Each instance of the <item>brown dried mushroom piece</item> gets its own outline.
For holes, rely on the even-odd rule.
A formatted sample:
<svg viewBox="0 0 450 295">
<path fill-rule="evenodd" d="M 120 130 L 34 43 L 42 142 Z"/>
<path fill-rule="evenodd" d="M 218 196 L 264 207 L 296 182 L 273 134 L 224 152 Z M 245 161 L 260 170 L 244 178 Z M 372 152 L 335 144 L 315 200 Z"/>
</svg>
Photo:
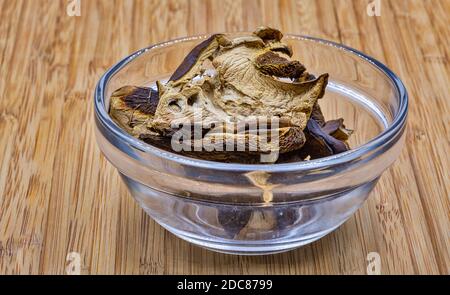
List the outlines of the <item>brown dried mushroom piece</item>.
<svg viewBox="0 0 450 295">
<path fill-rule="evenodd" d="M 219 208 L 217 216 L 219 224 L 222 226 L 227 236 L 234 239 L 238 238 L 241 234 L 245 235 L 247 231 L 262 230 L 275 230 L 282 231 L 287 229 L 294 225 L 299 220 L 300 216 L 299 212 L 300 208 L 296 206 L 294 207 L 270 208 L 272 207 L 255 209 L 253 208 L 246 209 L 245 207 L 233 206 L 235 207 L 225 207 Z"/>
<path fill-rule="evenodd" d="M 279 30 L 272 28 L 264 26 L 261 26 L 256 29 L 253 34 L 259 37 L 266 42 L 269 41 L 276 41 L 280 42 L 283 37 L 283 35 Z"/>
<path fill-rule="evenodd" d="M 287 76 L 296 71 L 292 71 L 290 66 L 283 67 L 277 66 L 271 68 L 276 70 L 271 71 L 267 68 L 261 72 L 261 64 L 257 65 L 261 56 L 266 55 L 267 49 L 240 46 L 232 50 L 226 51 L 214 58 L 213 64 L 221 80 L 221 87 L 212 99 L 230 116 L 241 118 L 249 115 L 276 116 L 287 118 L 294 125 L 304 129 L 309 118 L 313 107 L 317 100 L 323 96 L 328 78 L 327 73 L 314 80 L 303 82 L 284 82 L 271 75 Z M 280 74 L 284 70 L 286 74 Z"/>
<path fill-rule="evenodd" d="M 327 145 L 332 150 L 332 154 L 336 154 L 341 153 L 347 151 L 347 147 L 345 143 L 342 141 L 335 138 L 329 134 L 326 133 L 318 123 L 314 120 L 309 120 L 307 126 L 308 131 L 310 135 L 319 140 L 324 141 Z"/>
<path fill-rule="evenodd" d="M 273 209 L 275 213 L 275 215 L 277 222 L 277 229 L 279 230 L 283 230 L 290 227 L 295 224 L 298 220 L 300 215 L 299 213 L 300 207 L 296 206 L 290 207 L 285 207 Z"/>
<path fill-rule="evenodd" d="M 256 36 L 262 39 L 268 48 L 272 51 L 282 53 L 288 56 L 288 57 L 292 57 L 293 54 L 292 49 L 289 45 L 286 44 L 281 42 L 282 37 L 283 39 L 283 34 L 278 30 L 268 27 L 263 26 L 256 29 L 253 33 Z"/>
<path fill-rule="evenodd" d="M 353 132 L 353 130 L 345 128 L 344 121 L 341 117 L 340 119 L 332 120 L 326 122 L 322 127 L 322 129 L 325 133 L 330 135 L 336 139 L 346 142 L 349 138 Z"/>
<path fill-rule="evenodd" d="M 296 61 L 291 61 L 285 58 L 280 56 L 272 51 L 268 51 L 256 57 L 255 64 L 259 71 L 263 73 L 268 75 L 272 75 L 278 77 L 285 77 L 293 79 L 297 79 L 300 78 L 306 69 L 300 62 Z"/>
<path fill-rule="evenodd" d="M 210 37 L 198 45 L 188 54 L 180 65 L 172 75 L 168 81 L 175 81 L 174 85 L 175 84 L 179 84 L 185 82 L 187 82 L 200 72 L 204 61 L 210 58 L 218 49 L 220 44 L 225 45 L 229 44 L 229 40 L 225 38 L 225 36 L 221 34 L 215 34 Z"/>
<path fill-rule="evenodd" d="M 223 227 L 224 230 L 230 238 L 235 238 L 239 233 L 248 223 L 252 215 L 253 211 L 252 208 L 246 209 L 236 206 L 233 207 L 227 206 L 225 207 L 220 207 L 218 210 L 218 216 L 217 216 L 219 224 Z"/>
<path fill-rule="evenodd" d="M 129 133 L 134 136 L 139 137 L 139 136 L 151 133 L 147 128 L 147 123 L 152 120 L 159 101 L 159 93 L 151 88 L 130 86 L 125 86 L 115 91 L 110 98 L 110 115 L 117 123 Z"/>
<path fill-rule="evenodd" d="M 343 124 L 343 119 L 327 121 L 321 127 L 320 123 L 313 118 L 311 118 L 308 122 L 305 132 L 306 138 L 306 143 L 298 153 L 296 154 L 304 159 L 309 156 L 311 159 L 315 159 L 329 156 L 341 153 L 349 150 L 349 146 L 346 141 L 353 131 L 345 128 Z"/>
<path fill-rule="evenodd" d="M 343 118 L 339 119 L 327 121 L 325 119 L 319 105 L 317 103 L 313 108 L 313 110 L 310 119 L 304 131 L 306 139 L 304 146 L 300 150 L 283 154 L 282 154 L 276 163 L 282 163 L 300 161 L 307 159 L 315 159 L 329 156 L 350 150 L 347 141 L 354 130 L 347 129 L 343 123 Z"/>
</svg>

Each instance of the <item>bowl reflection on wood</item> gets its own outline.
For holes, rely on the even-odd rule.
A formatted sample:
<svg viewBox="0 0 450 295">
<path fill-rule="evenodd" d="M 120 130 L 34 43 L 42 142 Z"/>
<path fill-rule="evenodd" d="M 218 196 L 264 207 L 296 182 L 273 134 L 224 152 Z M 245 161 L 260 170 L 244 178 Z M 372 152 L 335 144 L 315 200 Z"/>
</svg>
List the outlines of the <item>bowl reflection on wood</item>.
<svg viewBox="0 0 450 295">
<path fill-rule="evenodd" d="M 191 49 L 208 36 L 186 38 L 156 45 L 142 50 L 124 59 L 106 73 L 99 82 L 95 94 L 95 121 L 97 141 L 103 153 L 118 170 L 133 196 L 144 210 L 162 226 L 182 239 L 215 251 L 238 254 L 264 254 L 282 252 L 304 245 L 320 238 L 338 227 L 361 207 L 381 175 L 397 158 L 404 143 L 408 101 L 406 90 L 400 80 L 385 66 L 357 51 L 328 41 L 306 37 L 287 35 L 284 41 L 291 45 L 298 56 L 292 57 L 302 61 L 311 72 L 327 72 L 330 76 L 326 94 L 320 103 L 327 118 L 344 117 L 347 126 L 357 131 L 349 142 L 353 150 L 329 157 L 305 162 L 265 165 L 247 165 L 212 162 L 188 158 L 155 148 L 129 135 L 118 127 L 108 115 L 109 97 L 113 91 L 125 85 L 150 86 L 156 81 L 167 78 Z M 249 176 L 255 173 L 265 173 L 270 189 L 269 193 L 253 182 Z M 263 200 L 267 193 L 271 194 L 272 201 Z"/>
</svg>

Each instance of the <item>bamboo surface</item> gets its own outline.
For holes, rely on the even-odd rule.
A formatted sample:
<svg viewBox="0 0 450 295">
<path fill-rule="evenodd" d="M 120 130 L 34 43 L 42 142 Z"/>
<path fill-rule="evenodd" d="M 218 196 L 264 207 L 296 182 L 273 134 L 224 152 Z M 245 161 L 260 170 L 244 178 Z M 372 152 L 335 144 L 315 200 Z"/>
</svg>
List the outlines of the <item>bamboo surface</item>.
<svg viewBox="0 0 450 295">
<path fill-rule="evenodd" d="M 269 0 L 165 1 L 137 1 L 81 0 L 81 16 L 68 16 L 65 9 L 71 0 L 0 0 L 0 274 L 65 274 L 67 265 L 67 254 L 74 251 L 81 254 L 81 274 L 366 274 L 368 252 L 379 252 L 381 259 L 381 274 L 450 274 L 450 155 L 450 66 L 450 0 L 381 0 L 381 16 L 370 16 L 366 12 L 367 0 L 273 1 Z M 399 159 L 383 176 L 365 205 L 339 229 L 317 242 L 287 253 L 269 256 L 243 257 L 218 254 L 190 245 L 164 230 L 145 214 L 130 196 L 116 171 L 99 152 L 93 133 L 93 90 L 100 76 L 117 61 L 134 51 L 153 43 L 188 35 L 224 31 L 247 31 L 263 24 L 279 28 L 284 32 L 310 35 L 340 42 L 360 50 L 383 62 L 402 78 L 410 94 L 410 108 L 406 145 Z"/>
</svg>

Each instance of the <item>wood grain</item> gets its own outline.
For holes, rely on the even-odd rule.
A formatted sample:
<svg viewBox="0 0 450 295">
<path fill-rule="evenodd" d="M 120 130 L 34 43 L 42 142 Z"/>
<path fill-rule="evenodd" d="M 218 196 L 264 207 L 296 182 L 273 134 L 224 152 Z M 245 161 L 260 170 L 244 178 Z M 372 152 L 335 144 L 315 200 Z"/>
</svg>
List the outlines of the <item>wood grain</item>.
<svg viewBox="0 0 450 295">
<path fill-rule="evenodd" d="M 70 251 L 80 252 L 83 274 L 365 274 L 367 253 L 375 251 L 381 254 L 383 274 L 450 274 L 450 91 L 449 53 L 450 49 L 450 0 L 382 0 L 381 17 L 369 17 L 366 13 L 367 0 L 309 0 L 301 1 L 241 0 L 183 1 L 81 0 L 81 17 L 71 17 L 66 14 L 67 0 L 6 1 L 0 0 L 0 202 L 0 274 L 63 274 L 67 265 L 66 256 Z M 250 30 L 262 24 L 278 27 L 283 31 L 310 35 L 340 42 L 368 53 L 386 64 L 403 79 L 409 91 L 411 102 L 406 146 L 397 162 L 384 175 L 364 207 L 338 230 L 319 241 L 294 251 L 273 256 L 241 257 L 216 254 L 191 245 L 174 237 L 146 216 L 129 195 L 115 170 L 100 153 L 96 146 L 92 125 L 92 95 L 97 80 L 106 69 L 126 55 L 149 44 L 187 35 L 221 31 Z"/>
</svg>

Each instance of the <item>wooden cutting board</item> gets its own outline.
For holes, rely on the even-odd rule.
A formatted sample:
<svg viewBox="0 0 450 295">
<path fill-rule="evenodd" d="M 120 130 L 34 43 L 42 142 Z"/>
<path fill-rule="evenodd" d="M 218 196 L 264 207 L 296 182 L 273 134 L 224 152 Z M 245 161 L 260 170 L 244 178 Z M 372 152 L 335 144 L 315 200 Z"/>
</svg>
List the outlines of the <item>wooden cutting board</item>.
<svg viewBox="0 0 450 295">
<path fill-rule="evenodd" d="M 80 16 L 69 16 L 66 11 L 77 12 L 66 0 L 0 1 L 0 274 L 62 274 L 66 272 L 68 252 L 79 252 L 83 274 L 366 274 L 368 252 L 380 253 L 382 274 L 450 274 L 449 170 L 450 164 L 450 66 L 450 0 L 381 0 L 381 16 L 367 15 L 367 0 L 275 1 L 266 0 L 168 1 L 107 1 L 80 0 Z M 341 228 L 319 241 L 294 251 L 273 256 L 241 257 L 216 254 L 191 245 L 173 236 L 147 217 L 130 196 L 115 170 L 100 153 L 93 135 L 93 90 L 98 79 L 110 66 L 133 51 L 153 43 L 188 35 L 212 32 L 250 30 L 262 24 L 278 27 L 284 32 L 299 33 L 341 42 L 367 53 L 385 63 L 403 79 L 409 91 L 411 102 L 406 146 L 397 162 L 383 176 L 367 203 Z"/>
</svg>

